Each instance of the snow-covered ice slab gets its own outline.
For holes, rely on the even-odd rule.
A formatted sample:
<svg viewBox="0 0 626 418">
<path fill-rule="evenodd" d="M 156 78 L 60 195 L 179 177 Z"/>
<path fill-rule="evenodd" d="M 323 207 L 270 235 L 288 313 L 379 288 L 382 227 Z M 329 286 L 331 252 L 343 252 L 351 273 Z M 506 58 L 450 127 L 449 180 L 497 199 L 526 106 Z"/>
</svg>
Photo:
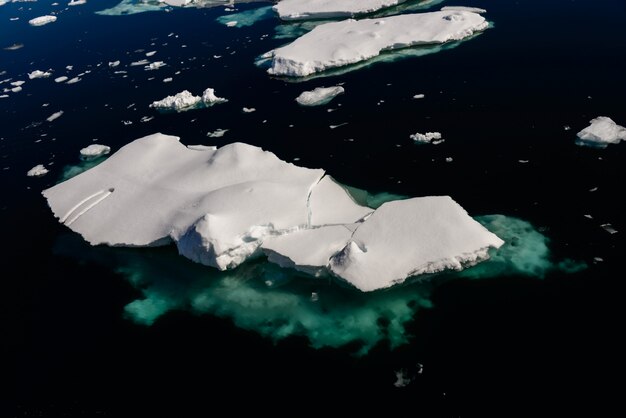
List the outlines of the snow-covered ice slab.
<svg viewBox="0 0 626 418">
<path fill-rule="evenodd" d="M 44 175 L 48 173 L 49 171 L 48 169 L 43 166 L 45 165 L 39 164 L 30 169 L 27 173 L 27 176 L 32 177 L 39 177 Z"/>
<path fill-rule="evenodd" d="M 350 20 L 323 24 L 287 45 L 266 53 L 266 57 L 271 60 L 268 72 L 272 75 L 302 77 L 329 69 L 353 64 L 373 58 L 385 51 L 420 45 L 442 44 L 451 41 L 464 39 L 488 27 L 488 22 L 479 14 L 463 11 L 441 11 L 437 12 L 413 14 L 374 19 Z"/>
<path fill-rule="evenodd" d="M 114 246 L 148 246 L 164 244 L 172 240 L 177 244 L 181 254 L 195 261 L 223 269 L 234 267 L 256 253 L 264 238 L 310 227 L 310 199 L 314 200 L 316 207 L 323 204 L 322 199 L 336 197 L 332 182 L 313 198 L 312 191 L 324 176 L 324 170 L 303 168 L 280 160 L 273 154 L 250 145 L 235 143 L 216 149 L 209 147 L 184 147 L 177 137 L 155 134 L 137 140 L 125 146 L 100 165 L 44 192 L 51 208 L 60 221 L 82 235 L 91 245 L 106 244 Z M 347 206 L 331 217 L 338 223 L 354 223 L 368 210 L 347 199 L 344 202 Z M 329 202 L 329 207 L 336 209 L 336 202 Z M 323 219 L 330 217 L 322 212 Z"/>
<path fill-rule="evenodd" d="M 394 6 L 406 0 L 280 0 L 273 8 L 282 20 L 319 19 L 341 17 L 353 17 L 357 15 L 371 13 L 384 8 Z"/>
<path fill-rule="evenodd" d="M 487 10 L 485 9 L 475 7 L 459 6 L 445 6 L 441 8 L 441 11 L 465 11 L 477 13 L 481 14 L 487 12 Z"/>
<path fill-rule="evenodd" d="M 316 106 L 323 105 L 328 103 L 335 97 L 340 94 L 344 93 L 344 88 L 340 86 L 334 86 L 332 87 L 319 87 L 312 90 L 303 92 L 295 99 L 297 103 L 303 106 Z"/>
<path fill-rule="evenodd" d="M 617 124 L 609 117 L 600 116 L 591 120 L 590 122 L 590 126 L 580 131 L 577 135 L 578 138 L 576 142 L 579 145 L 600 148 L 605 148 L 610 144 L 617 144 L 623 140 L 626 141 L 626 128 Z"/>
<path fill-rule="evenodd" d="M 38 17 L 31 19 L 28 23 L 32 26 L 42 26 L 56 21 L 58 17 L 50 15 L 49 15 L 46 15 Z"/>
<path fill-rule="evenodd" d="M 330 267 L 333 273 L 347 281 L 362 291 L 371 291 L 391 286 L 403 282 L 409 277 L 421 274 L 438 272 L 449 269 L 459 270 L 489 258 L 488 252 L 489 248 L 499 248 L 504 242 L 470 217 L 464 209 L 448 196 L 430 196 L 386 203 L 379 208 L 361 225 L 356 229 L 349 242 L 341 252 L 331 258 Z"/>
</svg>

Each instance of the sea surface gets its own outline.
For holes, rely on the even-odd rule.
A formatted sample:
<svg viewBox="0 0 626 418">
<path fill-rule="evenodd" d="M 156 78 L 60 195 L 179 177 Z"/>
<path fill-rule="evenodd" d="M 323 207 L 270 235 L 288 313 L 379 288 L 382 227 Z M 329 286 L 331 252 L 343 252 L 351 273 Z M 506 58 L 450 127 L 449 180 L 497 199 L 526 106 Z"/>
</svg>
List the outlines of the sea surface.
<svg viewBox="0 0 626 418">
<path fill-rule="evenodd" d="M 305 80 L 272 78 L 256 63 L 261 55 L 311 28 L 281 24 L 263 2 L 199 8 L 160 7 L 157 11 L 115 16 L 95 13 L 118 5 L 116 0 L 89 0 L 87 4 L 69 7 L 42 0 L 0 5 L 0 96 L 0 144 L 0 227 L 3 235 L 0 315 L 0 416 L 211 416 L 222 406 L 236 415 L 250 412 L 284 415 L 358 413 L 386 407 L 390 413 L 423 416 L 559 416 L 588 409 L 590 416 L 605 416 L 624 397 L 619 382 L 624 371 L 622 265 L 625 256 L 626 210 L 622 201 L 626 179 L 626 143 L 597 149 L 575 145 L 576 135 L 593 117 L 606 116 L 626 126 L 626 3 L 622 0 L 493 0 L 409 2 L 394 12 L 429 11 L 448 5 L 483 7 L 492 26 L 477 37 L 442 48 L 419 48 L 386 55 L 383 60 Z M 55 219 L 40 192 L 89 166 L 79 158 L 79 149 L 96 142 L 116 150 L 135 139 L 156 132 L 179 136 L 184 144 L 222 145 L 237 141 L 259 146 L 296 165 L 324 169 L 338 181 L 382 199 L 448 194 L 486 226 L 495 214 L 516 237 L 503 262 L 460 274 L 434 276 L 367 297 L 330 279 L 318 281 L 255 260 L 225 275 L 179 257 L 174 246 L 155 249 L 91 247 Z M 186 89 L 199 96 L 209 86 L 229 102 L 179 114 L 157 114 L 148 104 Z M 322 107 L 303 108 L 293 100 L 304 90 L 341 84 L 346 92 Z M 446 141 L 438 145 L 415 145 L 409 134 L 440 131 Z M 59 20 L 41 27 L 30 27 L 27 20 L 53 12 Z M 143 59 L 168 64 L 152 72 L 130 63 Z M 27 170 L 42 163 L 51 171 L 43 177 L 26 177 Z M 27 72 L 52 70 L 50 78 L 29 80 Z M 25 81 L 20 92 L 1 92 L 16 80 Z M 79 77 L 77 84 L 55 83 L 57 76 Z M 216 129 L 229 129 L 222 138 L 206 137 Z M 51 123 L 45 119 L 59 110 L 65 113 Z"/>
</svg>

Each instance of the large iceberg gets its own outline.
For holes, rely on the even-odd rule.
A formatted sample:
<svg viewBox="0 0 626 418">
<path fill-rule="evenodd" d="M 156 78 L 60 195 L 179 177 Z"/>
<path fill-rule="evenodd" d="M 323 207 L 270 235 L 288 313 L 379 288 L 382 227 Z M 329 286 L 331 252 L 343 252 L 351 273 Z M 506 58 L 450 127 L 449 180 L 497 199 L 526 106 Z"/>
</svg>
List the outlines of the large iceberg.
<svg viewBox="0 0 626 418">
<path fill-rule="evenodd" d="M 406 0 L 280 0 L 273 8 L 282 20 L 319 19 L 337 17 L 352 17 L 361 14 L 371 13 L 378 10 L 399 4 Z"/>
<path fill-rule="evenodd" d="M 182 145 L 177 137 L 154 134 L 129 143 L 100 165 L 43 192 L 55 216 L 93 245 L 102 244 L 113 246 L 158 246 L 174 241 L 180 253 L 191 260 L 223 270 L 236 267 L 248 259 L 265 251 L 271 261 L 314 274 L 331 272 L 364 291 L 386 288 L 413 275 L 463 267 L 488 258 L 487 249 L 501 246 L 502 241 L 475 221 L 450 197 L 426 197 L 388 203 L 375 210 L 358 204 L 347 191 L 322 170 L 299 167 L 281 160 L 271 153 L 243 143 L 233 143 L 220 148 Z"/>
<path fill-rule="evenodd" d="M 577 139 L 576 143 L 579 145 L 600 148 L 605 148 L 610 144 L 617 144 L 623 140 L 626 141 L 626 128 L 617 124 L 609 117 L 600 116 L 591 120 L 589 126 L 580 131 L 577 135 Z"/>
<path fill-rule="evenodd" d="M 464 11 L 438 11 L 438 12 L 402 15 L 377 19 L 349 20 L 324 24 L 317 27 L 288 45 L 276 49 L 264 55 L 271 61 L 268 73 L 275 75 L 301 77 L 329 69 L 353 64 L 373 58 L 385 51 L 415 46 L 439 44 L 466 38 L 488 27 L 488 22 L 480 14 Z"/>
<path fill-rule="evenodd" d="M 50 15 L 49 15 L 46 15 L 38 17 L 31 19 L 28 23 L 32 26 L 42 26 L 56 21 L 58 17 Z"/>
</svg>

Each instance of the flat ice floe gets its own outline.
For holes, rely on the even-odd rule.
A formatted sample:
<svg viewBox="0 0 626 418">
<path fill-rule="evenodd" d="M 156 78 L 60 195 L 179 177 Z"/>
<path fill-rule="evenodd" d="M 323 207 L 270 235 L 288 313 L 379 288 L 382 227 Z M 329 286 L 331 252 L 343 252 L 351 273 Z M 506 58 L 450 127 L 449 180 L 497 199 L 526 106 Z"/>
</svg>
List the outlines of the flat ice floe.
<svg viewBox="0 0 626 418">
<path fill-rule="evenodd" d="M 42 26 L 56 21 L 58 17 L 50 15 L 44 15 L 46 16 L 42 16 L 31 19 L 28 23 L 32 26 Z"/>
<path fill-rule="evenodd" d="M 270 60 L 270 67 L 267 72 L 274 75 L 302 77 L 329 69 L 353 64 L 376 57 L 385 51 L 420 45 L 442 44 L 451 41 L 464 39 L 488 27 L 488 22 L 479 14 L 463 11 L 441 11 L 437 12 L 402 15 L 376 19 L 348 20 L 320 25 L 290 44 L 276 49 L 264 55 Z"/>
<path fill-rule="evenodd" d="M 49 72 L 45 72 L 40 70 L 36 70 L 28 74 L 29 79 L 46 78 L 47 78 L 52 74 Z"/>
<path fill-rule="evenodd" d="M 298 104 L 305 106 L 314 106 L 323 105 L 328 103 L 335 97 L 340 94 L 344 93 L 344 88 L 340 86 L 335 86 L 331 87 L 318 87 L 311 91 L 307 91 L 303 92 L 295 99 Z"/>
<path fill-rule="evenodd" d="M 149 107 L 165 112 L 171 111 L 175 112 L 179 112 L 211 106 L 215 104 L 223 103 L 228 101 L 227 99 L 218 97 L 214 94 L 214 89 L 208 88 L 203 92 L 202 97 L 198 96 L 194 96 L 191 92 L 185 90 L 172 96 L 168 96 L 162 100 L 154 101 Z"/>
<path fill-rule="evenodd" d="M 353 17 L 360 14 L 372 13 L 378 10 L 396 5 L 406 0 L 280 0 L 273 8 L 282 20 L 319 19 L 341 17 Z"/>
<path fill-rule="evenodd" d="M 46 120 L 48 122 L 52 122 L 57 119 L 61 117 L 64 113 L 64 111 L 58 111 L 49 116 Z"/>
<path fill-rule="evenodd" d="M 271 261 L 314 274 L 331 271 L 364 292 L 392 286 L 412 275 L 460 268 L 488 258 L 487 249 L 501 246 L 502 241 L 475 221 L 450 197 L 427 197 L 387 203 L 376 210 L 357 204 L 348 192 L 322 170 L 299 167 L 281 160 L 271 153 L 247 144 L 233 143 L 220 148 L 182 145 L 177 137 L 155 134 L 137 140 L 125 146 L 100 165 L 43 192 L 55 216 L 93 245 L 104 244 L 115 246 L 155 246 L 174 241 L 180 254 L 194 261 L 223 270 L 235 267 L 265 250 Z"/>
<path fill-rule="evenodd" d="M 587 146 L 599 148 L 605 148 L 610 144 L 616 144 L 622 141 L 626 141 L 626 128 L 615 123 L 610 117 L 601 116 L 591 120 L 589 126 L 578 133 L 576 144 L 583 146 Z"/>
<path fill-rule="evenodd" d="M 330 267 L 335 274 L 349 282 L 362 291 L 369 291 L 387 287 L 403 282 L 408 277 L 428 273 L 434 273 L 449 269 L 459 270 L 489 258 L 488 252 L 489 248 L 499 248 L 504 242 L 468 215 L 464 209 L 448 196 L 430 196 L 386 203 L 376 210 L 363 224 L 358 227 L 343 250 L 331 259 Z"/>
</svg>

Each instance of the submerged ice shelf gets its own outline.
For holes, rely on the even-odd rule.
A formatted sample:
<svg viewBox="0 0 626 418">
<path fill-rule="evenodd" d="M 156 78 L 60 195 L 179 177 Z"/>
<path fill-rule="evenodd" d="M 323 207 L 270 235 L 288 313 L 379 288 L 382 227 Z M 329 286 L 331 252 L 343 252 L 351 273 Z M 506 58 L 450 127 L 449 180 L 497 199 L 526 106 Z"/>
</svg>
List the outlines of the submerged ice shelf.
<svg viewBox="0 0 626 418">
<path fill-rule="evenodd" d="M 464 39 L 488 27 L 488 22 L 480 14 L 464 11 L 441 11 L 437 12 L 402 15 L 376 19 L 348 20 L 319 25 L 311 31 L 287 45 L 266 53 L 263 57 L 270 61 L 269 74 L 281 76 L 302 77 L 330 69 L 350 65 L 374 58 L 385 51 L 415 46 L 435 45 Z"/>
<path fill-rule="evenodd" d="M 299 167 L 281 160 L 271 153 L 247 144 L 233 143 L 220 148 L 182 145 L 177 137 L 155 134 L 134 141 L 121 149 L 99 166 L 42 192 L 57 218 L 92 244 L 106 244 L 112 246 L 155 246 L 174 242 L 180 254 L 194 261 L 223 270 L 233 268 L 266 250 L 270 261 L 315 273 L 331 273 L 365 292 L 389 287 L 413 275 L 463 267 L 488 258 L 487 249 L 502 246 L 502 241 L 475 221 L 450 197 L 424 197 L 389 203 L 375 210 L 356 203 L 350 194 L 322 170 Z"/>
</svg>

